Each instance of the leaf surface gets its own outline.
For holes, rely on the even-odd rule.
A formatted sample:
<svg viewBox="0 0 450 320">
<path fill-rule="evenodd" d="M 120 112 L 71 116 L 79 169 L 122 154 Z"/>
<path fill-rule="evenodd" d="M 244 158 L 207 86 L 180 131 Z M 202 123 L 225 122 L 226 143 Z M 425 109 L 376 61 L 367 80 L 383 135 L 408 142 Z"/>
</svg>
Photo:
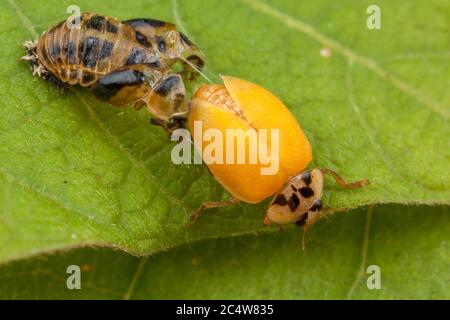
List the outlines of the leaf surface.
<svg viewBox="0 0 450 320">
<path fill-rule="evenodd" d="M 448 210 L 441 207 L 427 208 L 382 206 L 369 210 L 357 210 L 352 214 L 341 214 L 319 223 L 307 237 L 308 251 L 303 255 L 300 250 L 300 234 L 298 229 L 274 234 L 235 237 L 226 239 L 206 240 L 182 246 L 149 258 L 138 259 L 122 253 L 109 250 L 82 249 L 16 262 L 0 268 L 0 298 L 59 299 L 293 299 L 448 299 L 450 295 L 449 281 L 450 253 L 450 222 Z M 81 290 L 68 290 L 66 286 L 67 275 L 66 270 L 69 265 L 78 265 L 81 270 Z M 366 273 L 367 267 L 376 265 L 380 271 L 380 289 L 368 290 L 367 281 L 373 272 Z"/>
<path fill-rule="evenodd" d="M 371 1 L 320 1 L 300 3 L 294 0 L 272 1 L 246 0 L 222 2 L 217 0 L 105 2 L 97 0 L 77 1 L 82 11 L 91 11 L 126 19 L 145 16 L 175 22 L 208 56 L 206 74 L 214 81 L 218 81 L 218 74 L 229 74 L 261 84 L 283 100 L 298 120 L 313 145 L 315 159 L 310 167 L 331 167 L 350 180 L 369 178 L 372 183 L 363 189 L 350 191 L 339 189 L 331 180 L 327 180 L 324 203 L 335 210 L 382 203 L 411 204 L 448 204 L 450 199 L 449 90 L 449 21 L 444 14 L 450 10 L 448 4 L 438 1 L 378 1 L 382 11 L 382 30 L 366 29 L 366 9 Z M 228 197 L 202 165 L 176 166 L 170 160 L 172 145 L 161 130 L 150 126 L 147 111 L 118 110 L 97 102 L 87 90 L 79 89 L 61 96 L 50 84 L 32 77 L 27 65 L 18 59 L 23 55 L 22 42 L 39 34 L 67 17 L 66 10 L 71 1 L 30 1 L 8 0 L 0 4 L 0 37 L 2 50 L 0 72 L 2 96 L 0 106 L 0 263 L 59 249 L 89 245 L 114 247 L 136 254 L 149 254 L 195 240 L 255 233 L 264 230 L 262 222 L 267 202 L 257 206 L 244 204 L 209 212 L 190 230 L 186 226 L 190 213 L 203 202 Z M 332 51 L 327 59 L 319 53 L 324 47 Z"/>
</svg>

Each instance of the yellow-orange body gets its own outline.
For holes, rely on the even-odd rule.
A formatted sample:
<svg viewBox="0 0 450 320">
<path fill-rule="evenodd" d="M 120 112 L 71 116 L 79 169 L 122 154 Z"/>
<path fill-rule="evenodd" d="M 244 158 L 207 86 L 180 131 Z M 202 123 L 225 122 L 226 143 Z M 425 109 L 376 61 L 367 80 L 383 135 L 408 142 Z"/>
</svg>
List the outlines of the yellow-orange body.
<svg viewBox="0 0 450 320">
<path fill-rule="evenodd" d="M 216 208 L 242 201 L 250 203 L 258 203 L 268 197 L 274 195 L 264 218 L 265 226 L 271 223 L 282 224 L 293 223 L 306 229 L 319 219 L 323 206 L 321 201 L 324 175 L 329 174 L 343 187 L 349 189 L 359 188 L 367 184 L 367 180 L 348 183 L 335 171 L 323 168 L 304 170 L 312 160 L 312 150 L 309 142 L 297 121 L 283 103 L 266 89 L 242 79 L 224 76 L 222 85 L 211 84 L 200 87 L 195 93 L 189 109 L 188 125 L 195 144 L 210 171 L 220 184 L 234 196 L 225 201 L 204 202 L 191 217 L 191 224 L 197 220 L 203 210 L 210 208 Z M 217 153 L 217 146 L 226 146 L 222 152 L 233 156 L 232 161 L 224 161 Z M 268 165 L 268 161 L 278 160 L 277 171 L 262 171 Z M 252 152 L 258 154 L 261 149 L 271 156 L 264 158 L 254 156 L 250 162 Z M 239 136 L 226 134 L 231 131 L 235 133 L 239 130 L 246 134 Z M 235 156 L 241 152 L 245 148 L 244 157 L 241 153 L 241 162 L 237 161 Z M 227 143 L 229 138 L 234 139 L 229 151 Z M 268 131 L 278 130 L 278 135 L 268 134 Z M 200 141 L 198 131 L 201 127 Z M 216 144 L 215 139 L 219 139 L 220 143 Z M 241 139 L 241 144 L 237 143 L 237 139 Z M 210 135 L 205 133 L 210 129 Z M 255 143 L 254 135 L 258 138 Z"/>
<path fill-rule="evenodd" d="M 258 159 L 257 163 L 233 164 L 221 163 L 207 164 L 210 171 L 223 187 L 239 199 L 249 203 L 257 203 L 279 191 L 289 179 L 303 171 L 312 159 L 312 151 L 310 143 L 296 120 L 282 102 L 267 90 L 257 85 L 241 79 L 225 76 L 223 78 L 224 85 L 204 85 L 197 90 L 192 101 L 188 121 L 189 128 L 192 134 L 194 130 L 194 121 L 202 121 L 204 131 L 211 128 L 224 132 L 229 129 L 255 130 L 258 136 L 260 129 L 279 130 L 279 141 L 271 141 L 269 133 L 266 143 L 267 150 L 271 150 L 271 143 L 279 143 L 279 169 L 275 174 L 267 175 L 262 175 L 260 170 L 266 166 Z M 252 148 L 246 139 L 246 149 Z M 204 143 L 202 153 L 208 144 Z M 227 145 L 225 140 L 222 145 Z"/>
</svg>

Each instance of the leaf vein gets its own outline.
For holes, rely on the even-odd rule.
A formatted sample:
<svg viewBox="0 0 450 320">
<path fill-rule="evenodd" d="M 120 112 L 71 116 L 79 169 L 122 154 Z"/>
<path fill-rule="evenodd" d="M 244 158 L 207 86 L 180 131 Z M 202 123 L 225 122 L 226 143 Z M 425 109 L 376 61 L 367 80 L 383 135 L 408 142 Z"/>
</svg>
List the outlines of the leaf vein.
<svg viewBox="0 0 450 320">
<path fill-rule="evenodd" d="M 256 11 L 266 14 L 283 23 L 289 28 L 297 30 L 305 34 L 313 39 L 334 50 L 342 55 L 350 61 L 360 64 L 377 75 L 390 83 L 422 104 L 446 119 L 450 118 L 449 108 L 430 98 L 391 73 L 382 68 L 376 61 L 358 54 L 353 51 L 336 40 L 333 39 L 320 32 L 311 25 L 299 19 L 282 12 L 275 8 L 259 0 L 238 0 Z"/>
<path fill-rule="evenodd" d="M 367 261 L 367 256 L 368 248 L 370 237 L 370 233 L 372 221 L 373 213 L 373 205 L 368 208 L 366 215 L 366 222 L 364 228 L 363 243 L 362 247 L 361 260 L 356 277 L 347 294 L 346 299 L 351 299 L 356 288 L 361 279 L 362 279 Z"/>
<path fill-rule="evenodd" d="M 141 275 L 143 271 L 148 258 L 142 258 L 139 262 L 139 263 L 136 270 L 131 279 L 131 281 L 128 288 L 123 297 L 123 300 L 129 300 L 131 297 L 135 289 L 137 282 Z"/>
</svg>

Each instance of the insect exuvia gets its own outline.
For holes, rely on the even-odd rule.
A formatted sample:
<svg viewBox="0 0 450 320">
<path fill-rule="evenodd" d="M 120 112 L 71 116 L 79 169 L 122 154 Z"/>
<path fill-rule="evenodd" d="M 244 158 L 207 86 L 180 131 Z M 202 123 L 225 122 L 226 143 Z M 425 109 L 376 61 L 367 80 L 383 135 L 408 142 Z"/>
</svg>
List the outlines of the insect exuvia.
<svg viewBox="0 0 450 320">
<path fill-rule="evenodd" d="M 227 76 L 223 76 L 224 85 L 210 84 L 204 85 L 197 90 L 191 103 L 188 118 L 188 124 L 191 135 L 194 135 L 194 121 L 202 121 L 203 127 L 217 129 L 223 132 L 229 129 L 255 130 L 257 135 L 260 129 L 277 128 L 279 132 L 279 170 L 274 175 L 261 175 L 260 168 L 264 165 L 260 162 L 241 164 L 215 163 L 207 164 L 209 170 L 220 184 L 233 195 L 230 200 L 217 202 L 204 202 L 198 210 L 191 216 L 191 223 L 195 222 L 204 209 L 221 207 L 241 201 L 249 203 L 258 203 L 271 196 L 273 197 L 264 220 L 264 224 L 284 224 L 293 223 L 299 226 L 303 226 L 305 230 L 318 219 L 322 208 L 321 198 L 325 174 L 330 174 L 340 186 L 349 189 L 359 188 L 367 184 L 367 180 L 348 183 L 336 172 L 330 169 L 320 169 L 304 170 L 312 159 L 312 147 L 297 121 L 281 101 L 264 88 L 244 80 Z M 267 139 L 266 144 L 276 143 Z M 209 147 L 202 144 L 203 149 Z M 199 150 L 202 155 L 204 150 Z"/>
<path fill-rule="evenodd" d="M 187 112 L 186 94 L 183 80 L 191 80 L 204 65 L 203 56 L 199 49 L 184 35 L 176 30 L 176 26 L 170 23 L 151 19 L 136 19 L 121 21 L 114 18 L 93 13 L 84 13 L 77 17 L 73 17 L 61 22 L 44 33 L 35 41 L 28 40 L 24 44 L 27 54 L 23 59 L 29 61 L 33 74 L 43 78 L 61 87 L 68 85 L 78 85 L 90 88 L 95 96 L 100 100 L 118 107 L 133 105 L 138 109 L 145 105 L 162 125 Z M 179 61 L 183 64 L 183 70 L 176 74 L 171 67 Z"/>
</svg>

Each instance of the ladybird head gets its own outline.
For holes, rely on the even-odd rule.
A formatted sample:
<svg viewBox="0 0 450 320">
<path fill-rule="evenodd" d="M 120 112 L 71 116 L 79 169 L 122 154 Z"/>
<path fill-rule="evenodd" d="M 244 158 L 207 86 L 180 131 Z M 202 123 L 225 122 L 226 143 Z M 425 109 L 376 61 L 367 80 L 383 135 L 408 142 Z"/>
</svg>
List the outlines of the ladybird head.
<svg viewBox="0 0 450 320">
<path fill-rule="evenodd" d="M 274 196 L 266 215 L 266 224 L 272 223 L 279 224 L 295 223 L 300 226 L 310 225 L 316 221 L 322 208 L 321 200 L 323 184 L 323 173 L 318 169 L 315 169 L 303 172 L 289 180 L 279 193 Z"/>
<path fill-rule="evenodd" d="M 330 169 L 322 168 L 305 171 L 291 178 L 281 190 L 274 197 L 267 212 L 265 219 L 265 224 L 275 223 L 279 224 L 294 223 L 298 226 L 308 226 L 314 223 L 320 216 L 320 212 L 322 208 L 322 204 L 321 200 L 323 187 L 324 175 L 327 174 L 331 175 L 340 186 L 346 189 L 358 189 L 370 183 L 367 179 L 356 181 L 351 183 L 347 182 L 335 171 Z"/>
</svg>

